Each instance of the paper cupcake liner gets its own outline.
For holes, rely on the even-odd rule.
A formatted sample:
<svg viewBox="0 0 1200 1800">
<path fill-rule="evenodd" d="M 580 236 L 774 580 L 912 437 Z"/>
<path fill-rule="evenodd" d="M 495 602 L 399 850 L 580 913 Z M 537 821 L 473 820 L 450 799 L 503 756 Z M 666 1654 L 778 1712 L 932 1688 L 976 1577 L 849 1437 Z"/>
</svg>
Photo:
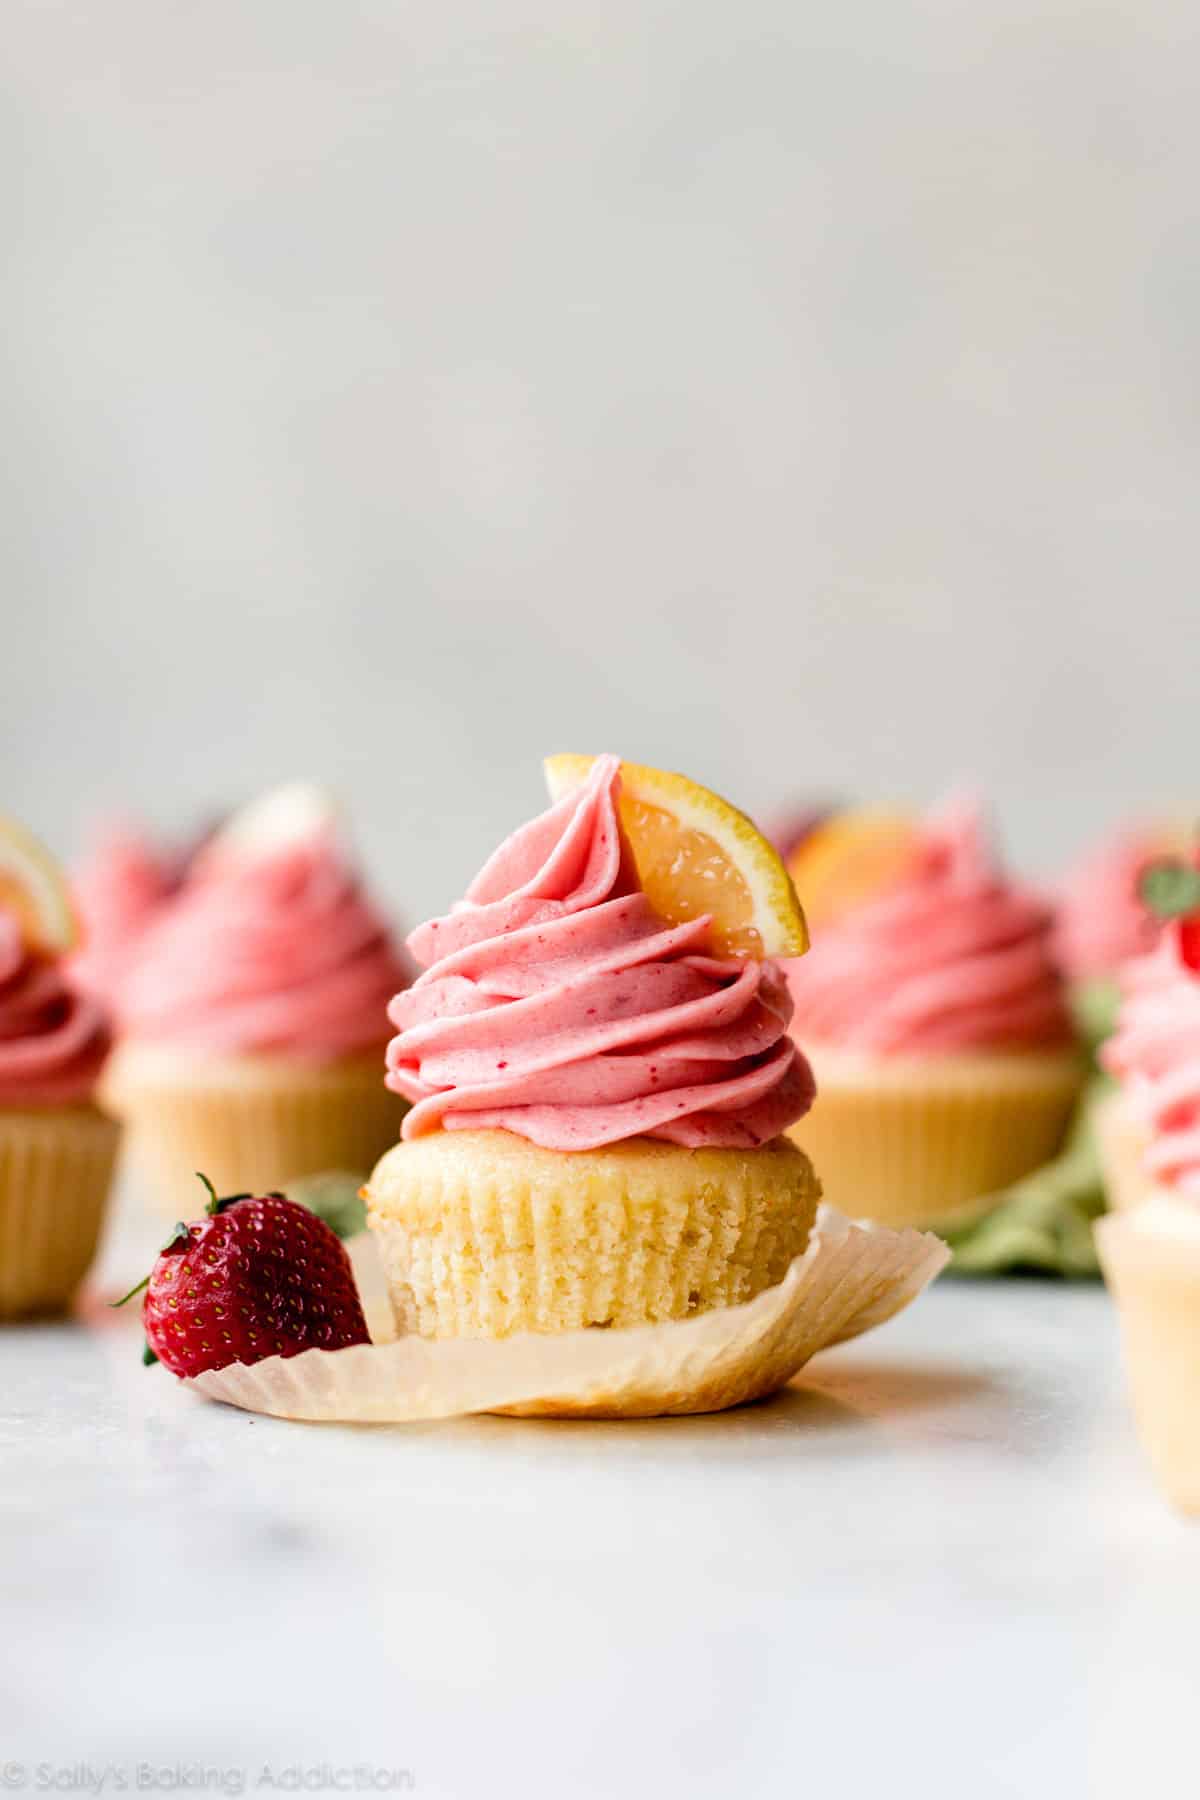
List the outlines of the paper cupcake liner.
<svg viewBox="0 0 1200 1800">
<path fill-rule="evenodd" d="M 200 1067 L 174 1081 L 158 1079 L 152 1065 L 144 1067 L 137 1053 L 120 1052 L 108 1088 L 115 1106 L 130 1127 L 132 1156 L 145 1175 L 154 1207 L 175 1218 L 189 1205 L 197 1170 L 203 1170 L 220 1193 L 282 1189 L 289 1180 L 334 1168 L 368 1168 L 398 1138 L 404 1103 L 384 1088 L 380 1066 L 373 1060 L 313 1069 L 254 1059 L 223 1065 L 215 1073 Z"/>
<path fill-rule="evenodd" d="M 544 1335 L 524 1333 L 497 1340 L 466 1339 L 433 1341 L 415 1336 L 329 1353 L 316 1350 L 205 1374 L 186 1384 L 210 1398 L 271 1416 L 309 1421 L 402 1422 L 488 1412 L 557 1417 L 616 1419 L 717 1411 L 766 1395 L 783 1385 L 817 1352 L 874 1328 L 906 1307 L 944 1266 L 949 1253 L 940 1241 L 927 1234 L 854 1224 L 823 1205 L 808 1245 L 779 1283 L 742 1305 L 715 1309 L 681 1321 L 616 1330 L 585 1330 Z"/>
<path fill-rule="evenodd" d="M 1144 1154 L 1150 1142 L 1150 1133 L 1130 1104 L 1128 1094 L 1118 1090 L 1099 1103 L 1094 1113 L 1093 1127 L 1108 1207 L 1112 1211 L 1122 1211 L 1141 1204 L 1156 1191 L 1156 1184 L 1144 1167 Z"/>
<path fill-rule="evenodd" d="M 62 1309 L 80 1285 L 96 1253 L 121 1130 L 114 1121 L 93 1108 L 81 1107 L 18 1111 L 0 1110 L 0 1318 L 8 1319 Z"/>
<path fill-rule="evenodd" d="M 1033 1055 L 1021 1058 L 947 1058 L 944 1071 L 929 1058 L 897 1077 L 897 1069 L 882 1063 L 877 1078 L 860 1065 L 850 1079 L 815 1056 L 819 1093 L 813 1109 L 789 1134 L 814 1160 L 827 1200 L 848 1214 L 895 1226 L 936 1226 L 962 1223 L 987 1212 L 987 1199 L 1050 1159 L 1060 1145 L 1081 1086 L 1080 1071 L 1070 1057 Z"/>
<path fill-rule="evenodd" d="M 1187 1515 L 1200 1515 L 1200 1209 L 1158 1188 L 1135 1209 L 1111 1215 L 1097 1222 L 1095 1234 L 1102 1270 L 1118 1306 L 1127 1376 L 1138 1430 L 1158 1482 L 1172 1504 Z"/>
<path fill-rule="evenodd" d="M 644 1139 L 562 1157 L 505 1132 L 438 1133 L 391 1149 L 370 1177 L 367 1188 L 369 1218 L 389 1280 L 400 1330 L 434 1338 L 507 1336 L 516 1331 L 549 1333 L 600 1325 L 619 1328 L 686 1317 L 710 1307 L 740 1304 L 779 1281 L 807 1243 L 821 1190 L 807 1157 L 785 1141 L 750 1153 L 727 1149 L 688 1150 Z"/>
</svg>

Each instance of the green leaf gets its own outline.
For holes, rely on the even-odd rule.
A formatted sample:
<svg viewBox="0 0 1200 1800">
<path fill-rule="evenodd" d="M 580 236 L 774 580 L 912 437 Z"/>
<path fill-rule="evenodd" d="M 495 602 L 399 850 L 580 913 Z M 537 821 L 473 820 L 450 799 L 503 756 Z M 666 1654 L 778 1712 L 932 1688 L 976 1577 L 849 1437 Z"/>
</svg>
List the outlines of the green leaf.
<svg viewBox="0 0 1200 1800">
<path fill-rule="evenodd" d="M 1166 920 L 1181 917 L 1200 909 L 1200 869 L 1178 860 L 1162 859 L 1149 864 L 1142 873 L 1138 885 L 1139 898 L 1156 917 Z"/>
<path fill-rule="evenodd" d="M 1099 1271 L 1092 1236 L 1092 1222 L 1104 1212 L 1106 1201 L 1091 1119 L 1096 1105 L 1112 1087 L 1103 1076 L 1094 1078 L 1086 1089 L 1063 1147 L 1056 1158 L 987 1201 L 970 1219 L 932 1227 L 949 1243 L 953 1253 L 951 1272 L 967 1275 L 995 1275 L 1007 1272 L 1035 1270 L 1070 1277 L 1095 1277 Z"/>
</svg>

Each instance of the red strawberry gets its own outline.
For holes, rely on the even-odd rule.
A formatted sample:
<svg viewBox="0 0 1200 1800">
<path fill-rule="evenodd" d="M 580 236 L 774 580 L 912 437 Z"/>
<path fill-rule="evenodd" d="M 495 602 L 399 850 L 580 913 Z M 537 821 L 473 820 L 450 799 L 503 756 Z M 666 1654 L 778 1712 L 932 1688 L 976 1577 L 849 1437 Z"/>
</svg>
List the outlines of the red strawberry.
<svg viewBox="0 0 1200 1800">
<path fill-rule="evenodd" d="M 348 1255 L 333 1231 L 313 1213 L 279 1193 L 218 1198 L 207 1178 L 200 1176 L 211 1196 L 203 1221 L 177 1225 L 146 1280 L 124 1298 L 147 1288 L 143 1306 L 147 1362 L 159 1360 L 176 1375 L 187 1378 L 237 1362 L 249 1364 L 274 1355 L 289 1357 L 311 1348 L 333 1350 L 370 1341 Z"/>
<path fill-rule="evenodd" d="M 1179 925 L 1179 947 L 1182 960 L 1191 971 L 1200 972 L 1200 914 L 1193 914 L 1181 919 Z"/>
</svg>

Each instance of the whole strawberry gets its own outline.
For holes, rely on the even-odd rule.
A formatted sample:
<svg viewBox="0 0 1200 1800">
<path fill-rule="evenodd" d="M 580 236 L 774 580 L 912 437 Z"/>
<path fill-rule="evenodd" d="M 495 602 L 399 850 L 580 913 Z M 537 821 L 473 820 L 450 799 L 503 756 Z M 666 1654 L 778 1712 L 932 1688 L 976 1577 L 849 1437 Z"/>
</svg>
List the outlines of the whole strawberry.
<svg viewBox="0 0 1200 1800">
<path fill-rule="evenodd" d="M 205 1176 L 200 1176 L 211 1197 L 203 1220 L 190 1224 L 179 1222 L 147 1278 L 125 1298 L 146 1288 L 143 1310 L 147 1362 L 160 1361 L 176 1375 L 187 1378 L 237 1362 L 248 1364 L 273 1356 L 291 1357 L 311 1348 L 331 1350 L 370 1342 L 348 1254 L 332 1230 L 310 1211 L 279 1193 L 218 1197 Z"/>
</svg>

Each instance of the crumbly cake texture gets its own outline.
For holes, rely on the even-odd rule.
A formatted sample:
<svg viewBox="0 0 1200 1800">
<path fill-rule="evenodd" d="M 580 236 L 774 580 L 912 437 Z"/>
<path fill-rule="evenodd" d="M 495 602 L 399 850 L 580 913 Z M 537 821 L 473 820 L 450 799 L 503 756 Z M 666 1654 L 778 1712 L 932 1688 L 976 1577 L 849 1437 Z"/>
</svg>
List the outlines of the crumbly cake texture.
<svg viewBox="0 0 1200 1800">
<path fill-rule="evenodd" d="M 1192 1516 L 1200 1515 L 1200 1206 L 1159 1186 L 1133 1208 L 1109 1216 L 1096 1223 L 1096 1242 L 1104 1277 L 1117 1303 L 1128 1383 L 1140 1436 L 1160 1487 L 1177 1510 Z"/>
<path fill-rule="evenodd" d="M 505 1131 L 444 1131 L 393 1147 L 376 1167 L 366 1189 L 368 1220 L 379 1247 L 399 1331 L 429 1338 L 502 1338 L 518 1332 L 556 1333 L 587 1326 L 625 1327 L 687 1318 L 708 1309 L 740 1304 L 780 1281 L 809 1240 L 821 1188 L 807 1155 L 782 1139 L 756 1150 L 686 1149 L 640 1137 L 581 1153 L 548 1151 Z"/>
<path fill-rule="evenodd" d="M 62 1310 L 82 1281 L 95 1255 L 115 1164 L 120 1132 L 115 1122 L 91 1106 L 17 1110 L 0 1108 L 0 1320 Z"/>
<path fill-rule="evenodd" d="M 155 1206 L 174 1218 L 195 1186 L 194 1170 L 203 1169 L 220 1194 L 281 1189 L 291 1180 L 335 1168 L 366 1170 L 398 1136 L 406 1105 L 384 1087 L 379 1056 L 348 1058 L 326 1065 L 307 1065 L 292 1058 L 263 1055 L 212 1058 L 130 1043 L 119 1048 L 104 1079 L 104 1099 L 130 1128 L 134 1160 L 140 1165 Z"/>
<path fill-rule="evenodd" d="M 827 1200 L 847 1215 L 897 1226 L 939 1226 L 969 1215 L 983 1197 L 996 1193 L 1049 1160 L 1059 1147 L 1082 1085 L 1082 1067 L 1074 1052 L 959 1053 L 942 1055 L 877 1057 L 807 1045 L 818 1086 L 815 1107 L 789 1133 L 820 1169 Z"/>
</svg>

